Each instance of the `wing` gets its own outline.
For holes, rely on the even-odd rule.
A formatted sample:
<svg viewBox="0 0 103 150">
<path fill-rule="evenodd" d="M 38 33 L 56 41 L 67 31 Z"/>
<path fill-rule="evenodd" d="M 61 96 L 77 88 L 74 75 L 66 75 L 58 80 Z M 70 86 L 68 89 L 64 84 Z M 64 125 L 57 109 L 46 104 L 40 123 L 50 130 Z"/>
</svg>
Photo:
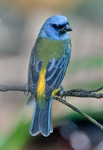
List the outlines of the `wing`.
<svg viewBox="0 0 103 150">
<path fill-rule="evenodd" d="M 35 96 L 37 88 L 37 86 L 39 79 L 40 70 L 42 66 L 42 61 L 38 60 L 36 56 L 33 51 L 32 51 L 29 64 L 28 75 L 28 86 L 30 87 L 30 91 L 32 96 Z"/>
<path fill-rule="evenodd" d="M 60 88 L 59 87 L 63 79 L 67 69 L 71 54 L 70 45 L 69 43 L 68 46 L 67 50 L 63 56 L 59 59 L 58 60 L 52 59 L 52 61 L 48 63 L 47 67 L 47 71 L 45 77 L 45 95 L 46 99 L 48 99 L 52 93 L 54 89 Z"/>
</svg>

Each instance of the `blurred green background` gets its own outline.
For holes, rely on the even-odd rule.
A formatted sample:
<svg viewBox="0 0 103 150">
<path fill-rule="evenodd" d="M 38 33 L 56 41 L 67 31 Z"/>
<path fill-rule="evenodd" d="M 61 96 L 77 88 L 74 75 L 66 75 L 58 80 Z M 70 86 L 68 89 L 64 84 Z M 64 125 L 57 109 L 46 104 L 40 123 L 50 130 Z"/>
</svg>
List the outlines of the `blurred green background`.
<svg viewBox="0 0 103 150">
<path fill-rule="evenodd" d="M 0 0 L 0 85 L 4 84 L 9 85 L 24 85 L 27 81 L 27 74 L 28 66 L 31 50 L 34 44 L 36 38 L 42 25 L 48 17 L 58 14 L 65 15 L 68 19 L 71 27 L 74 31 L 69 33 L 73 43 L 71 60 L 69 68 L 65 78 L 63 81 L 63 85 L 66 89 L 79 88 L 94 89 L 102 86 L 103 82 L 103 0 L 54 0 L 50 1 L 46 0 L 6 0 Z M 31 140 L 35 142 L 37 137 L 31 137 L 29 133 L 29 129 L 32 117 L 33 107 L 26 107 L 26 102 L 28 98 L 24 94 L 23 92 L 8 92 L 6 93 L 0 93 L 0 149 L 6 150 L 37 149 L 41 149 L 40 147 L 38 148 L 35 145 L 30 148 L 28 142 L 29 144 Z M 102 118 L 103 110 L 103 104 L 102 100 L 86 98 L 72 98 L 70 97 L 65 99 L 78 108 L 92 115 L 95 119 Z M 77 114 L 70 109 L 56 101 L 53 101 L 52 116 L 54 124 L 54 127 L 57 127 L 70 118 L 78 120 L 82 120 L 81 116 Z M 77 149 L 80 150 L 85 150 L 83 149 Z"/>
</svg>

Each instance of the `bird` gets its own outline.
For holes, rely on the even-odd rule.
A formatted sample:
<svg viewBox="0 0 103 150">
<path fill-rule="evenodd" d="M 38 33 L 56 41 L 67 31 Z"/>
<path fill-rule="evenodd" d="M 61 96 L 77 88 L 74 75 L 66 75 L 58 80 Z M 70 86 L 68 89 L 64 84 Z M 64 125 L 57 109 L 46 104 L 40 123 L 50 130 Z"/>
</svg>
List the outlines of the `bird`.
<svg viewBox="0 0 103 150">
<path fill-rule="evenodd" d="M 28 86 L 30 90 L 30 94 L 31 94 L 27 102 L 27 105 L 34 105 L 34 111 L 30 128 L 30 131 L 29 131 L 32 136 L 37 136 L 40 132 L 44 137 L 48 137 L 53 131 L 52 121 L 51 119 L 52 105 L 52 101 L 53 97 L 59 90 L 61 86 L 62 81 L 65 75 L 70 62 L 71 54 L 72 43 L 70 38 L 67 32 L 72 31 L 72 30 L 66 17 L 61 15 L 55 15 L 47 19 L 41 28 L 35 43 L 32 49 L 30 59 L 28 70 L 28 77 L 27 86 Z"/>
</svg>

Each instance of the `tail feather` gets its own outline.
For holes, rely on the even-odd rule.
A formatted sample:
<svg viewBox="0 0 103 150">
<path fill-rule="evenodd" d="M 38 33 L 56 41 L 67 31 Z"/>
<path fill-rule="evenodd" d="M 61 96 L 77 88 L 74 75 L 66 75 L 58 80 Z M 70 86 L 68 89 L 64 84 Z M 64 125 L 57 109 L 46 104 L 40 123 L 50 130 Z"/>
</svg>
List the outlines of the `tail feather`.
<svg viewBox="0 0 103 150">
<path fill-rule="evenodd" d="M 34 136 L 38 134 L 40 131 L 42 135 L 47 137 L 48 136 L 49 136 L 51 132 L 53 132 L 52 124 L 51 119 L 51 110 L 52 102 L 52 98 L 51 98 L 47 100 L 46 101 L 45 106 L 42 110 L 41 108 L 40 110 L 39 103 L 35 102 L 35 105 L 33 117 L 30 130 L 30 134 Z"/>
<path fill-rule="evenodd" d="M 34 111 L 31 125 L 30 130 L 31 131 L 29 131 L 32 136 L 36 136 L 39 132 L 39 127 L 38 123 L 40 122 L 38 122 L 39 112 L 38 106 L 35 100 L 34 107 Z"/>
<path fill-rule="evenodd" d="M 39 129 L 41 133 L 45 136 L 48 136 L 50 134 L 51 130 L 51 101 L 53 100 L 50 99 L 46 101 L 46 104 L 44 109 L 40 110 L 40 112 L 39 116 L 40 114 L 39 119 Z"/>
</svg>

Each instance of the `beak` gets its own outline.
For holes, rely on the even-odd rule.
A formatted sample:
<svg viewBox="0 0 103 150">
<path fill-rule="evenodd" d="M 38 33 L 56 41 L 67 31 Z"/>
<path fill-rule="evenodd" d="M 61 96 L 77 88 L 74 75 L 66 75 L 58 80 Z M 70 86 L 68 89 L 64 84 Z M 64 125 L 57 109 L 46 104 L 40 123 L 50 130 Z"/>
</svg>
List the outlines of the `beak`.
<svg viewBox="0 0 103 150">
<path fill-rule="evenodd" d="M 58 30 L 62 33 L 68 32 L 72 31 L 72 29 L 69 25 L 68 22 L 66 25 L 59 29 L 61 30 Z"/>
<path fill-rule="evenodd" d="M 72 31 L 72 28 L 68 25 L 70 24 L 66 24 L 66 26 L 64 28 L 65 31 Z"/>
</svg>

